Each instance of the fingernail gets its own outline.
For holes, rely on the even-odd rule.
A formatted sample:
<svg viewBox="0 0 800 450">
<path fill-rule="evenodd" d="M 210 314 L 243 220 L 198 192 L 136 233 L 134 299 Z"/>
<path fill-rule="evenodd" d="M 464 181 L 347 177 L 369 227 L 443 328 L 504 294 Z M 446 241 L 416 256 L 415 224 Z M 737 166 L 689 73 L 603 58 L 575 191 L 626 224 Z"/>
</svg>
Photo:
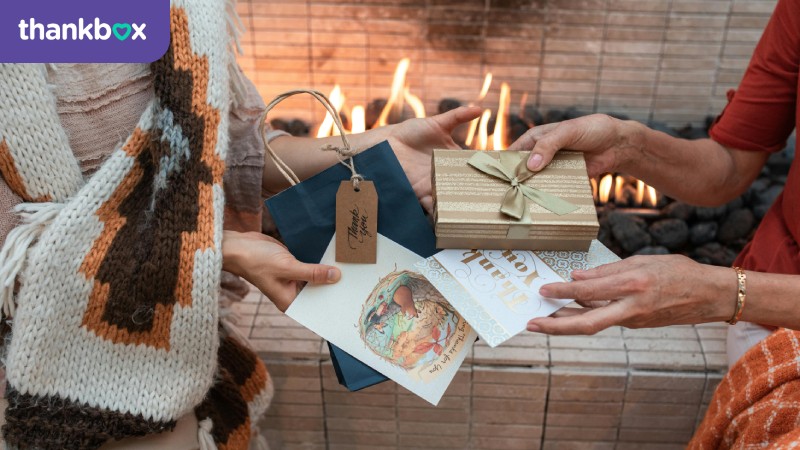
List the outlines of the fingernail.
<svg viewBox="0 0 800 450">
<path fill-rule="evenodd" d="M 327 278 L 328 282 L 333 283 L 338 281 L 340 277 L 340 271 L 337 269 L 329 269 L 327 273 Z"/>
<path fill-rule="evenodd" d="M 533 154 L 529 160 L 528 164 L 528 168 L 531 170 L 538 170 L 542 162 L 542 155 L 538 154 Z"/>
<path fill-rule="evenodd" d="M 541 296 L 545 297 L 549 297 L 553 294 L 552 293 L 548 287 L 544 286 L 540 288 L 539 293 Z"/>
<path fill-rule="evenodd" d="M 541 332 L 541 328 L 537 325 L 533 323 L 528 323 L 527 326 L 527 330 L 531 332 Z"/>
</svg>

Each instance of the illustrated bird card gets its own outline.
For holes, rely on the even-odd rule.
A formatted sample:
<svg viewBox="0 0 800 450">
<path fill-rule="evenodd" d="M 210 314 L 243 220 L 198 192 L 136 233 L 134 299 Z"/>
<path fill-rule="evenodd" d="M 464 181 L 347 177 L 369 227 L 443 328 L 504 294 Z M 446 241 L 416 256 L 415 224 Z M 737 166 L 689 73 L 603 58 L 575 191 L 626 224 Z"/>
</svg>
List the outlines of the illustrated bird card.
<svg viewBox="0 0 800 450">
<path fill-rule="evenodd" d="M 377 264 L 335 263 L 335 236 L 320 263 L 338 266 L 342 272 L 342 279 L 334 285 L 306 286 L 292 304 L 286 314 L 343 350 L 434 405 L 438 403 L 458 370 L 476 338 L 476 334 L 465 320 L 425 276 L 413 268 L 422 258 L 385 237 L 378 234 Z"/>
<path fill-rule="evenodd" d="M 538 294 L 539 288 L 545 284 L 570 280 L 571 271 L 578 269 L 587 269 L 619 260 L 617 256 L 596 240 L 591 245 L 589 252 L 547 251 L 543 252 L 502 250 L 445 250 L 417 264 L 415 268 L 431 282 L 492 348 L 499 345 L 525 329 L 529 319 L 548 316 L 568 304 L 571 300 L 545 298 Z"/>
</svg>

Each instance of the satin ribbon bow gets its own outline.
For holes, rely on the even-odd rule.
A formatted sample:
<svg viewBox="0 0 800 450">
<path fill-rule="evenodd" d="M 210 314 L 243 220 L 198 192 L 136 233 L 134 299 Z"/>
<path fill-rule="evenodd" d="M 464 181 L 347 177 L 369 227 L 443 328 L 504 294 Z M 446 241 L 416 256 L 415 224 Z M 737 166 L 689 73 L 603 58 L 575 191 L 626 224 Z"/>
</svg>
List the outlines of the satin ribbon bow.
<svg viewBox="0 0 800 450">
<path fill-rule="evenodd" d="M 467 161 L 469 165 L 484 173 L 508 182 L 510 186 L 506 192 L 500 208 L 501 212 L 518 220 L 525 218 L 529 220 L 529 214 L 525 214 L 528 210 L 526 198 L 558 215 L 565 215 L 578 209 L 577 205 L 556 196 L 524 184 L 525 181 L 533 177 L 535 173 L 528 170 L 526 164 L 526 160 L 520 152 L 512 151 L 499 151 L 499 160 L 490 156 L 485 152 L 478 152 Z"/>
</svg>

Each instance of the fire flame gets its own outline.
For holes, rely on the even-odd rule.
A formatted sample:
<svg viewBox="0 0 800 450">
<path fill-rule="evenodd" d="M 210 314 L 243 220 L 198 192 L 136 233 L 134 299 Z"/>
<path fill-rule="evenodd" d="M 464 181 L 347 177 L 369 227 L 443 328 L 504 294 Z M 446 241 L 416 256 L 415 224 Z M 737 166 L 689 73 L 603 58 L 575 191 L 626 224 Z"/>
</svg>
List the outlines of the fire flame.
<svg viewBox="0 0 800 450">
<path fill-rule="evenodd" d="M 488 150 L 488 123 L 492 115 L 491 110 L 485 109 L 480 118 L 478 129 L 478 134 L 477 149 L 482 150 Z"/>
<path fill-rule="evenodd" d="M 351 120 L 352 126 L 351 133 L 361 133 L 366 130 L 365 115 L 365 110 L 363 106 L 358 105 L 353 107 L 351 114 L 352 114 Z"/>
<path fill-rule="evenodd" d="M 410 63 L 410 58 L 403 58 L 398 64 L 395 71 L 391 88 L 390 96 L 376 123 L 376 127 L 384 126 L 388 124 L 389 115 L 394 111 L 399 114 L 402 111 L 404 94 L 406 86 L 406 78 Z"/>
<path fill-rule="evenodd" d="M 328 97 L 332 105 L 337 112 L 339 112 L 344 104 L 345 98 L 341 91 L 340 85 L 336 84 Z M 334 126 L 333 117 L 327 112 L 326 115 L 317 132 L 317 138 L 321 138 L 331 136 Z M 334 131 L 338 135 L 338 129 Z"/>
<path fill-rule="evenodd" d="M 502 83 L 499 103 L 493 137 L 493 150 L 503 150 L 507 148 L 508 144 L 506 141 L 508 116 L 510 105 L 510 86 L 506 83 Z"/>
<path fill-rule="evenodd" d="M 626 177 L 619 175 L 606 174 L 600 179 L 599 183 L 594 179 L 591 180 L 593 196 L 600 204 L 604 204 L 613 201 L 618 204 L 622 204 L 626 203 L 624 196 L 624 189 L 626 181 Z M 658 201 L 658 193 L 654 188 L 646 184 L 641 180 L 629 178 L 629 180 L 635 180 L 636 188 L 636 193 L 633 206 L 640 207 L 646 206 L 652 208 L 656 208 Z"/>
<path fill-rule="evenodd" d="M 598 191 L 599 201 L 602 203 L 607 203 L 609 199 L 612 187 L 613 181 L 612 175 L 608 174 L 601 179 L 599 184 Z"/>
<path fill-rule="evenodd" d="M 617 202 L 619 202 L 622 200 L 623 194 L 624 181 L 623 177 L 618 175 L 615 179 L 615 183 L 614 197 Z"/>
<path fill-rule="evenodd" d="M 471 101 L 470 106 L 474 106 L 477 102 L 478 105 L 485 97 L 487 95 L 492 83 L 493 76 L 491 72 L 486 74 L 480 93 L 475 103 Z M 479 124 L 480 119 L 476 118 L 470 122 L 470 124 L 466 138 L 465 143 L 468 147 L 472 146 L 473 141 Z"/>
<path fill-rule="evenodd" d="M 645 190 L 645 185 L 643 181 L 639 180 L 637 180 L 636 195 L 636 203 L 637 205 L 641 205 L 643 203 Z"/>
<path fill-rule="evenodd" d="M 492 83 L 493 77 L 492 73 L 490 72 L 486 74 L 483 85 L 478 98 L 478 102 L 482 101 L 485 97 L 487 95 Z"/>
<path fill-rule="evenodd" d="M 655 208 L 658 202 L 657 201 L 657 195 L 656 191 L 653 187 L 649 186 L 647 186 L 648 199 L 649 201 L 650 206 Z"/>
<path fill-rule="evenodd" d="M 404 98 L 406 103 L 408 103 L 414 113 L 416 118 L 422 118 L 426 117 L 426 113 L 424 105 L 420 98 L 410 93 L 408 86 L 404 90 Z"/>
</svg>

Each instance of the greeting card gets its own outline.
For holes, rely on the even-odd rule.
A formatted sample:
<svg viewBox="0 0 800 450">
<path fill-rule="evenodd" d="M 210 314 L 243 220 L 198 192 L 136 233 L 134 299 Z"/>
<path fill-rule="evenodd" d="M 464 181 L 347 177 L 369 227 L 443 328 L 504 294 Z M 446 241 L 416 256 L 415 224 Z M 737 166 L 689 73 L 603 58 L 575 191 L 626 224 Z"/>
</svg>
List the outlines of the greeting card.
<svg viewBox="0 0 800 450">
<path fill-rule="evenodd" d="M 465 320 L 425 276 L 415 270 L 414 264 L 420 261 L 421 257 L 379 234 L 377 241 L 377 264 L 335 263 L 335 236 L 328 247 L 320 263 L 334 265 L 342 270 L 342 279 L 334 285 L 306 286 L 285 313 L 300 323 L 343 350 L 434 405 L 438 403 L 463 361 L 476 338 L 476 334 Z"/>
<path fill-rule="evenodd" d="M 538 294 L 539 288 L 545 284 L 570 280 L 572 270 L 580 269 L 584 270 L 619 260 L 617 256 L 595 239 L 588 252 L 495 250 L 445 250 L 416 264 L 415 269 L 429 280 L 433 285 L 468 322 L 488 345 L 494 347 L 504 342 L 525 329 L 527 323 L 530 319 L 548 316 L 572 301 L 570 300 L 545 298 Z"/>
</svg>

